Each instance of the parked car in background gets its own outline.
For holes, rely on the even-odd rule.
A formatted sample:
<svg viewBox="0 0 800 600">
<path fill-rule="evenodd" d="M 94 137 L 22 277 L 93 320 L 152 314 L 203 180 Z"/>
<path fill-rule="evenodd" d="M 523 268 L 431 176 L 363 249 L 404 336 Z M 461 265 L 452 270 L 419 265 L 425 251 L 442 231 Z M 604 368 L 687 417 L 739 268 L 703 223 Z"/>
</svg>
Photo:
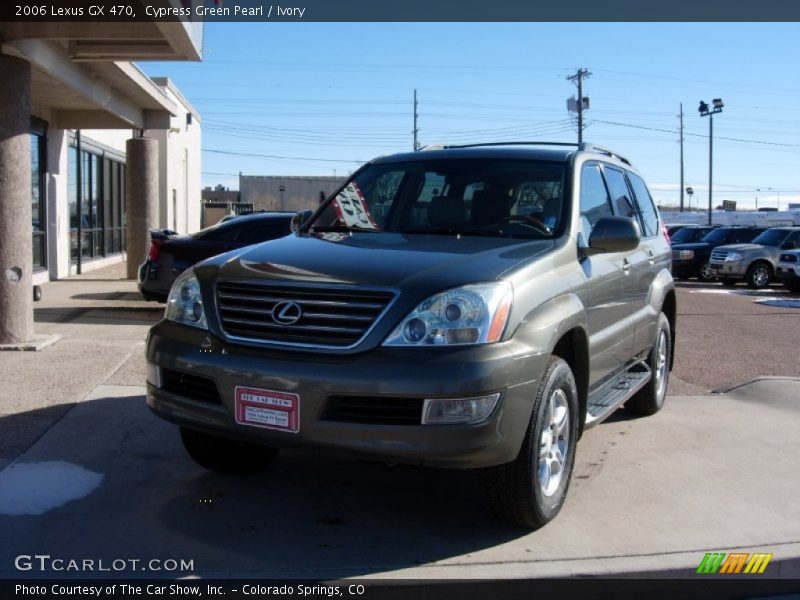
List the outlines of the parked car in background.
<svg viewBox="0 0 800 600">
<path fill-rule="evenodd" d="M 652 415 L 663 407 L 673 355 L 676 307 L 668 240 L 646 184 L 628 160 L 600 147 L 530 144 L 456 146 L 381 157 L 363 166 L 291 236 L 210 259 L 183 273 L 170 292 L 164 319 L 150 330 L 147 346 L 147 402 L 156 414 L 178 425 L 187 454 L 206 469 L 241 474 L 265 468 L 283 446 L 347 452 L 377 460 L 462 469 L 481 469 L 489 506 L 498 517 L 520 526 L 538 528 L 557 516 L 566 496 L 574 464 L 576 444 L 583 431 L 609 417 L 620 405 L 633 414 Z M 661 457 L 641 457 L 657 480 Z"/>
<path fill-rule="evenodd" d="M 776 264 L 782 251 L 800 248 L 800 227 L 781 227 L 768 229 L 752 240 L 752 243 L 720 246 L 712 251 L 709 263 L 710 273 L 718 278 L 725 286 L 734 286 L 737 282 L 744 281 L 753 289 L 760 289 L 768 286 L 774 279 Z"/>
<path fill-rule="evenodd" d="M 691 243 L 701 240 L 704 236 L 717 227 L 718 226 L 696 225 L 683 225 L 680 229 L 670 236 L 670 241 L 672 245 L 678 244 Z"/>
<path fill-rule="evenodd" d="M 687 226 L 684 224 L 666 224 L 665 226 L 667 230 L 667 233 L 670 238 L 678 231 Z"/>
<path fill-rule="evenodd" d="M 800 293 L 800 249 L 796 249 L 780 253 L 775 272 L 776 278 L 784 284 L 791 292 Z"/>
<path fill-rule="evenodd" d="M 283 212 L 266 212 L 239 216 L 191 235 L 181 236 L 159 230 L 151 230 L 151 239 L 147 259 L 140 267 L 138 277 L 140 293 L 145 300 L 165 301 L 173 282 L 181 273 L 194 264 L 212 256 L 254 244 L 282 237 L 291 233 L 290 224 L 294 214 Z"/>
<path fill-rule="evenodd" d="M 691 243 L 672 243 L 672 267 L 673 277 L 682 278 L 696 277 L 703 281 L 713 281 L 716 277 L 711 274 L 709 264 L 710 256 L 713 249 L 721 245 L 747 243 L 751 241 L 766 229 L 762 227 L 719 227 L 708 232 L 700 241 Z"/>
</svg>

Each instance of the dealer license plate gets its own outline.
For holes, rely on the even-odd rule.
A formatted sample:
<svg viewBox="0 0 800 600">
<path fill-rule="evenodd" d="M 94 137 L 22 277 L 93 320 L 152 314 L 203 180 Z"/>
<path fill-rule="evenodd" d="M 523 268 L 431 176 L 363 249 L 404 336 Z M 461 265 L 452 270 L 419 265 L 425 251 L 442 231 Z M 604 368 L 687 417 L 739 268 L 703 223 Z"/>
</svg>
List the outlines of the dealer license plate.
<svg viewBox="0 0 800 600">
<path fill-rule="evenodd" d="M 299 395 L 291 393 L 240 386 L 236 386 L 235 391 L 235 413 L 236 422 L 240 424 L 285 431 L 295 433 L 299 431 Z"/>
</svg>

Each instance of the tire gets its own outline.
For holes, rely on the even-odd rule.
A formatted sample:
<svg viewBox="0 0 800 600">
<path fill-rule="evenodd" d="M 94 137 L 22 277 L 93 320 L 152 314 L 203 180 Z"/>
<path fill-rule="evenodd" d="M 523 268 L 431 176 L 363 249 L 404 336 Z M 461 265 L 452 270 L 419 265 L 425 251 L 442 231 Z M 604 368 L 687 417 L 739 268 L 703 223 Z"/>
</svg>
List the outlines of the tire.
<svg viewBox="0 0 800 600">
<path fill-rule="evenodd" d="M 698 270 L 697 276 L 700 281 L 705 282 L 711 282 L 717 278 L 709 273 L 710 267 L 707 260 Z"/>
<path fill-rule="evenodd" d="M 552 357 L 544 372 L 534 400 L 532 414 L 521 450 L 513 462 L 483 470 L 483 490 L 490 510 L 498 518 L 511 524 L 529 529 L 538 529 L 552 520 L 559 512 L 566 497 L 574 464 L 579 415 L 577 390 L 574 377 L 568 364 L 559 357 Z M 550 460 L 561 455 L 561 473 L 555 474 L 552 467 L 555 461 Z M 557 443 L 553 445 L 552 431 L 558 431 Z M 545 445 L 550 452 L 544 452 Z"/>
<path fill-rule="evenodd" d="M 209 470 L 224 474 L 243 475 L 255 473 L 264 470 L 271 462 L 279 452 L 277 448 L 241 442 L 187 428 L 181 426 L 180 433 L 183 444 L 190 457 L 199 465 Z"/>
<path fill-rule="evenodd" d="M 762 262 L 755 262 L 748 268 L 745 279 L 748 286 L 752 289 L 762 289 L 768 287 L 772 279 L 772 268 L 768 263 Z"/>
<path fill-rule="evenodd" d="M 652 415 L 658 412 L 663 406 L 667 391 L 670 369 L 672 338 L 670 324 L 665 314 L 661 312 L 658 322 L 656 339 L 648 355 L 647 362 L 652 374 L 647 384 L 642 388 L 629 400 L 624 405 L 626 410 L 639 415 Z"/>
<path fill-rule="evenodd" d="M 723 286 L 732 288 L 736 286 L 737 280 L 728 278 L 721 278 L 720 280 Z"/>
</svg>

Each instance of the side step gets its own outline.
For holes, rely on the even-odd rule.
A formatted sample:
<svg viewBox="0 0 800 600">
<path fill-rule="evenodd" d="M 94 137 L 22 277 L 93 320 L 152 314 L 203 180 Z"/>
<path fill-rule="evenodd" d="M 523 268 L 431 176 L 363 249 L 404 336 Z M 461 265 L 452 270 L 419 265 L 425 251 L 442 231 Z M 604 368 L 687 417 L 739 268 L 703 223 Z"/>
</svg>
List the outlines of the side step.
<svg viewBox="0 0 800 600">
<path fill-rule="evenodd" d="M 627 370 L 589 396 L 588 401 L 585 430 L 603 421 L 609 416 L 621 405 L 630 398 L 650 380 L 652 375 L 650 368 L 643 361 L 635 364 Z"/>
</svg>

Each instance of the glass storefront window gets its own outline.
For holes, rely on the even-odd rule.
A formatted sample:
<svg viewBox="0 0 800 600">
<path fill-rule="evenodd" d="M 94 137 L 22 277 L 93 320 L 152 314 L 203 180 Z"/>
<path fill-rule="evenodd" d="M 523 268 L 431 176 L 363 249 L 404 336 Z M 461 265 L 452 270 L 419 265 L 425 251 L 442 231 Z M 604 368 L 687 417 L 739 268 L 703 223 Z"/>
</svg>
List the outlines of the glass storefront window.
<svg viewBox="0 0 800 600">
<path fill-rule="evenodd" d="M 32 253 L 34 270 L 42 270 L 46 268 L 46 221 L 45 212 L 46 208 L 45 181 L 46 168 L 45 161 L 45 139 L 44 131 L 31 134 L 30 138 L 31 154 L 31 203 L 32 225 Z"/>
</svg>

